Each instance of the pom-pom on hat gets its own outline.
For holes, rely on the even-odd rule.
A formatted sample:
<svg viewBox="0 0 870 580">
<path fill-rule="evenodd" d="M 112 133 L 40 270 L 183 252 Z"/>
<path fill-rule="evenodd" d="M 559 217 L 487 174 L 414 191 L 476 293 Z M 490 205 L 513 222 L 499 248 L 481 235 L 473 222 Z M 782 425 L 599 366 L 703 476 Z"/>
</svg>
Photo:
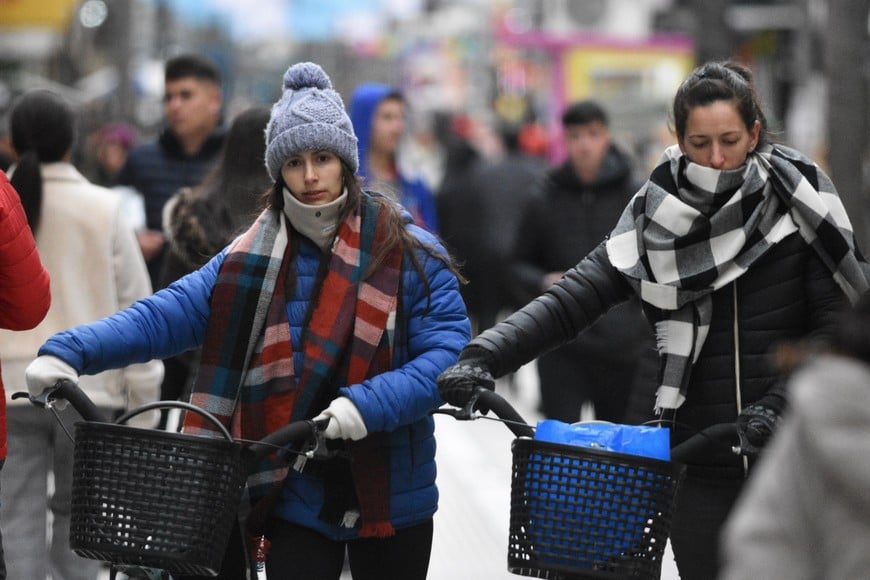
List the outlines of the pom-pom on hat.
<svg viewBox="0 0 870 580">
<path fill-rule="evenodd" d="M 272 107 L 271 116 L 266 129 L 266 167 L 271 178 L 276 181 L 281 173 L 282 166 L 290 156 L 309 150 L 326 150 L 334 153 L 351 167 L 355 174 L 358 169 L 357 139 L 340 95 L 334 90 L 331 81 L 323 69 L 315 63 L 305 62 L 290 66 L 284 75 L 282 96 Z"/>
</svg>

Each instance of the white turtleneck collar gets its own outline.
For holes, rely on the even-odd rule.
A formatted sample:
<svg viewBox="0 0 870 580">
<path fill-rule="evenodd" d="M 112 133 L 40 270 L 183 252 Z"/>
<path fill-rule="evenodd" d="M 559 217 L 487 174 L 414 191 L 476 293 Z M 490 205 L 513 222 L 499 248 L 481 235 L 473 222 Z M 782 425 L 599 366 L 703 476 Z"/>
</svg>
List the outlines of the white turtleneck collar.
<svg viewBox="0 0 870 580">
<path fill-rule="evenodd" d="M 338 224 L 338 218 L 346 203 L 348 195 L 346 187 L 340 196 L 328 204 L 320 205 L 308 205 L 301 202 L 293 196 L 287 187 L 283 188 L 284 212 L 293 227 L 300 233 L 314 242 L 324 252 L 328 251 Z"/>
</svg>

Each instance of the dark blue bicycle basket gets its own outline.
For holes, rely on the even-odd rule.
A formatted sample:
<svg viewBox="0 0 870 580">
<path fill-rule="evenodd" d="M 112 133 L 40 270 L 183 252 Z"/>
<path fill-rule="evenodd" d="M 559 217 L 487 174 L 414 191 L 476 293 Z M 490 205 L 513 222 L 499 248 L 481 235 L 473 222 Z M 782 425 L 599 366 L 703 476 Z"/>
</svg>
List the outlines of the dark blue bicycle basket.
<svg viewBox="0 0 870 580">
<path fill-rule="evenodd" d="M 658 580 L 671 523 L 673 505 L 682 475 L 682 468 L 665 461 L 577 446 L 547 442 L 526 438 L 517 438 L 512 445 L 513 456 L 508 561 L 508 570 L 516 574 L 541 578 L 640 579 Z"/>
<path fill-rule="evenodd" d="M 240 445 L 223 438 L 211 438 L 98 422 L 81 422 L 76 424 L 70 533 L 70 546 L 80 556 L 116 564 L 157 568 L 178 575 L 217 576 L 231 530 L 235 522 L 244 482 Z"/>
</svg>

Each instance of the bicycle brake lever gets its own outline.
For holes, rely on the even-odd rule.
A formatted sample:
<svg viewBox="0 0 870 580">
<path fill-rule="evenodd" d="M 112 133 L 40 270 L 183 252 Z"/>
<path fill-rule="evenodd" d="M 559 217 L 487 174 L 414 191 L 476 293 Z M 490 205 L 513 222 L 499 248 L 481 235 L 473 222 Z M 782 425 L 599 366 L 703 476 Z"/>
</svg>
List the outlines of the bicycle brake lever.
<svg viewBox="0 0 870 580">
<path fill-rule="evenodd" d="M 476 409 L 478 400 L 480 396 L 479 393 L 474 393 L 462 408 L 453 408 L 439 411 L 452 416 L 457 420 L 474 420 L 480 416 Z"/>
<path fill-rule="evenodd" d="M 16 392 L 11 395 L 12 399 L 26 398 L 34 405 L 47 408 L 51 407 L 54 401 L 50 396 L 55 390 L 52 388 L 46 388 L 42 393 L 36 396 L 32 395 L 28 392 Z"/>
</svg>

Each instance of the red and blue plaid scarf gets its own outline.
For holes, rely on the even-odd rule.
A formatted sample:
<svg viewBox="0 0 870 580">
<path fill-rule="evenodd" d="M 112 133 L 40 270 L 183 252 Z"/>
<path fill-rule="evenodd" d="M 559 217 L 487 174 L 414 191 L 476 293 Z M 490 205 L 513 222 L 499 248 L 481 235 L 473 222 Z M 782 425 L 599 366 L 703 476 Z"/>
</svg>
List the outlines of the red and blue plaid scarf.
<svg viewBox="0 0 870 580">
<path fill-rule="evenodd" d="M 238 439 L 257 440 L 293 420 L 311 417 L 322 409 L 311 408 L 323 388 L 335 388 L 328 385 L 352 385 L 391 369 L 402 256 L 401 248 L 392 249 L 377 270 L 367 276 L 373 258 L 378 255 L 385 241 L 387 212 L 367 195 L 363 195 L 359 210 L 350 213 L 338 227 L 327 271 L 309 306 L 310 321 L 303 335 L 303 364 L 298 382 L 294 376 L 293 351 L 286 305 L 285 282 L 290 264 L 291 239 L 282 211 L 265 210 L 253 226 L 232 245 L 220 269 L 211 300 L 211 313 L 206 333 L 200 368 L 190 402 L 217 416 Z M 379 441 L 384 435 L 376 433 L 350 445 L 354 483 L 359 501 L 363 536 L 384 536 L 393 533 L 389 520 L 389 456 Z M 271 456 L 248 478 L 250 498 L 257 501 L 286 478 L 288 467 L 284 461 Z M 188 413 L 183 428 L 188 433 L 214 434 L 214 428 L 198 414 Z"/>
</svg>

